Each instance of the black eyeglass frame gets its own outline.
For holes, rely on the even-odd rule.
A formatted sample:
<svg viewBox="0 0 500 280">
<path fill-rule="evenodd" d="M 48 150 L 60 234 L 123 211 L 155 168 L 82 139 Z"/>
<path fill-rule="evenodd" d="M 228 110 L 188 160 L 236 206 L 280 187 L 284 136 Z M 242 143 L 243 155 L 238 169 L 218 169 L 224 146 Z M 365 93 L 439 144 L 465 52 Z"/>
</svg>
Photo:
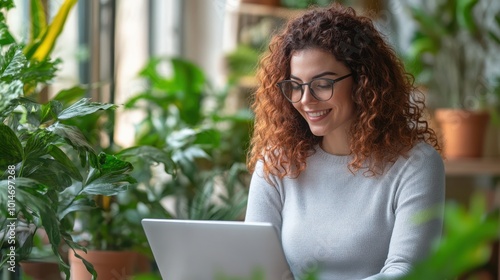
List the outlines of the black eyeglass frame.
<svg viewBox="0 0 500 280">
<path fill-rule="evenodd" d="M 288 101 L 292 103 L 296 103 L 303 99 L 302 98 L 304 94 L 305 89 L 304 87 L 305 85 L 309 86 L 310 91 L 312 95 L 316 100 L 321 101 L 326 101 L 330 100 L 333 96 L 333 92 L 335 83 L 353 75 L 353 72 L 335 79 L 323 78 L 317 78 L 305 83 L 299 83 L 295 81 L 291 80 L 284 80 L 277 83 L 276 85 L 280 90 L 280 91 Z M 312 83 L 317 80 L 326 80 L 331 82 L 332 84 L 332 92 L 329 98 L 324 100 L 317 97 L 314 91 L 311 86 L 311 82 Z M 296 101 L 293 101 L 285 94 L 281 85 L 287 82 L 291 82 L 295 83 L 300 86 L 301 90 L 301 94 L 300 98 Z"/>
</svg>

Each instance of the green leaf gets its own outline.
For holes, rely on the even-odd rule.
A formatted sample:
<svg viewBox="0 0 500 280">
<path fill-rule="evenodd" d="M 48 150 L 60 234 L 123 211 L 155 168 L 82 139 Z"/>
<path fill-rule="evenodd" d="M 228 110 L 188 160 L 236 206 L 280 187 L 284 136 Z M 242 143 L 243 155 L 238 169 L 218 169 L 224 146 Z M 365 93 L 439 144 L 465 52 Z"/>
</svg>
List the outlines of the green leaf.
<svg viewBox="0 0 500 280">
<path fill-rule="evenodd" d="M 196 138 L 197 132 L 195 129 L 191 128 L 184 128 L 172 132 L 166 139 L 167 143 L 168 149 L 174 151 L 183 147 L 187 145 L 187 144 L 191 144 Z"/>
<path fill-rule="evenodd" d="M 437 23 L 434 17 L 430 15 L 424 10 L 418 7 L 414 6 L 415 7 L 410 7 L 411 11 L 411 15 L 416 22 L 419 27 L 419 29 L 425 36 L 429 36 L 432 40 L 438 41 L 442 35 L 446 33 L 441 24 Z"/>
<path fill-rule="evenodd" d="M 49 103 L 42 105 L 41 109 L 41 113 L 40 122 L 46 122 L 50 120 L 54 120 L 58 114 L 62 111 L 62 106 L 63 106 L 59 101 L 55 100 L 50 100 Z"/>
<path fill-rule="evenodd" d="M 0 82 L 0 116 L 1 120 L 2 120 L 11 113 L 13 109 L 14 109 L 12 105 L 14 100 L 19 97 L 23 95 L 23 83 L 18 80 L 8 83 Z"/>
<path fill-rule="evenodd" d="M 201 69 L 191 62 L 177 58 L 163 58 L 155 57 L 149 60 L 145 68 L 140 72 L 140 76 L 147 79 L 151 82 L 152 93 L 156 92 L 161 93 L 165 103 L 158 105 L 166 109 L 169 105 L 173 105 L 177 107 L 182 120 L 189 125 L 198 124 L 201 120 L 201 105 L 204 94 L 203 91 L 206 86 L 206 80 L 204 74 Z M 173 76 L 170 78 L 164 77 L 159 71 L 160 65 L 167 62 L 172 69 Z M 127 105 L 137 102 L 137 99 Z M 153 98 L 158 98 L 158 95 Z M 143 94 L 144 97 L 148 96 Z M 151 99 L 151 97 L 146 98 Z"/>
<path fill-rule="evenodd" d="M 61 221 L 67 214 L 72 212 L 81 211 L 86 211 L 95 208 L 95 201 L 87 196 L 82 195 L 82 183 L 78 182 L 67 188 L 60 193 L 59 198 L 58 216 Z"/>
<path fill-rule="evenodd" d="M 467 29 L 470 33 L 474 34 L 478 31 L 478 27 L 475 21 L 474 16 L 474 8 L 479 2 L 479 0 L 457 0 L 456 11 L 456 18 L 459 25 L 463 28 Z"/>
<path fill-rule="evenodd" d="M 82 190 L 82 194 L 89 195 L 100 195 L 111 196 L 116 195 L 121 192 L 126 190 L 131 184 L 135 182 L 134 178 L 129 175 L 125 174 L 108 174 L 97 178 L 90 183 L 84 186 Z"/>
<path fill-rule="evenodd" d="M 64 139 L 72 146 L 76 149 L 81 152 L 86 151 L 93 153 L 93 149 L 86 139 L 82 133 L 77 127 L 65 125 L 58 122 L 48 127 L 47 130 L 52 132 L 58 135 Z"/>
<path fill-rule="evenodd" d="M 415 37 L 416 38 L 413 38 L 409 47 L 408 54 L 411 60 L 412 59 L 422 59 L 422 54 L 426 53 L 427 52 L 434 54 L 435 53 L 439 50 L 439 42 L 432 39 L 432 38 L 417 33 Z"/>
<path fill-rule="evenodd" d="M 34 180 L 27 178 L 18 177 L 20 178 L 16 178 L 16 204 L 24 214 L 32 213 L 39 218 L 43 227 L 47 233 L 53 252 L 58 258 L 60 262 L 63 262 L 62 258 L 59 252 L 59 246 L 61 242 L 60 233 L 59 222 L 56 218 L 56 214 L 52 208 L 53 202 L 46 196 L 46 192 L 43 191 L 44 187 Z M 9 184 L 8 181 L 0 181 L 0 200 L 2 202 L 6 199 L 7 189 Z M 29 212 L 26 211 L 26 207 L 29 207 Z M 29 219 L 27 222 L 31 222 Z"/>
<path fill-rule="evenodd" d="M 50 145 L 56 143 L 59 137 L 48 131 L 42 129 L 38 129 L 30 135 L 26 142 L 26 146 L 24 148 L 24 156 L 23 161 L 29 161 L 34 159 L 38 159 L 39 157 L 44 156 L 48 154 L 48 150 Z"/>
<path fill-rule="evenodd" d="M 2 80 L 8 77 L 12 79 L 13 79 L 17 76 L 19 76 L 22 71 L 26 66 L 27 62 L 26 58 L 22 52 L 22 50 L 18 48 L 13 48 L 14 52 L 13 56 L 8 55 L 7 58 L 11 58 L 7 61 L 3 61 L 2 66 L 3 70 L 0 77 Z"/>
<path fill-rule="evenodd" d="M 54 145 L 50 145 L 49 148 L 49 152 L 51 156 L 63 166 L 65 167 L 65 172 L 73 178 L 78 181 L 82 181 L 83 179 L 78 168 L 77 168 L 73 162 L 61 149 Z"/>
<path fill-rule="evenodd" d="M 56 95 L 53 99 L 65 104 L 72 104 L 76 102 L 84 97 L 88 89 L 89 88 L 83 85 L 78 85 L 71 88 L 62 90 L 56 94 Z"/>
<path fill-rule="evenodd" d="M 31 21 L 30 19 L 31 26 L 31 30 L 30 28 L 31 33 L 30 40 L 33 41 L 41 37 L 43 31 L 45 31 L 47 27 L 47 21 L 45 15 L 45 11 L 41 0 L 31 0 L 30 3 L 30 7 Z"/>
<path fill-rule="evenodd" d="M 147 92 L 145 93 L 139 94 L 135 96 L 128 100 L 127 101 L 124 106 L 129 109 L 135 107 L 137 103 L 141 102 L 142 101 L 148 101 L 148 103 L 153 104 L 160 107 L 164 109 L 168 107 L 169 104 L 173 104 L 175 101 L 175 99 L 168 95 L 156 96 L 151 92 Z"/>
<path fill-rule="evenodd" d="M 23 150 L 22 145 L 13 130 L 4 124 L 0 124 L 0 142 L 3 145 L 0 145 L 0 166 L 1 170 L 6 170 L 9 165 L 14 165 L 22 161 L 23 157 Z"/>
<path fill-rule="evenodd" d="M 74 117 L 78 117 L 88 115 L 100 110 L 104 110 L 113 109 L 117 107 L 116 105 L 112 104 L 106 104 L 95 102 L 90 102 L 90 98 L 83 98 L 61 112 L 57 117 L 60 120 L 64 120 L 69 119 Z"/>
<path fill-rule="evenodd" d="M 98 166 L 91 169 L 86 180 L 81 194 L 101 195 L 105 195 L 109 196 L 114 195 L 124 190 L 133 183 L 136 183 L 135 179 L 128 174 L 133 168 L 132 164 L 128 162 L 120 160 L 115 156 L 102 153 L 98 155 Z"/>
<path fill-rule="evenodd" d="M 107 154 L 105 153 L 100 153 L 98 157 L 98 159 L 100 167 L 100 171 L 104 174 L 123 174 L 132 171 L 133 167 L 129 162 L 118 159 L 116 156 Z"/>
<path fill-rule="evenodd" d="M 60 163 L 52 159 L 46 158 L 40 159 L 32 159 L 26 162 L 23 167 L 23 171 L 22 176 L 27 177 L 34 179 L 43 184 L 49 186 L 54 190 L 59 191 L 69 186 L 72 182 L 71 178 L 68 174 L 68 168 Z"/>
<path fill-rule="evenodd" d="M 39 82 L 50 83 L 53 78 L 58 70 L 57 66 L 63 61 L 60 59 L 50 60 L 48 59 L 41 62 L 35 61 L 30 61 L 29 66 L 23 73 L 22 80 L 26 83 L 35 85 Z"/>
<path fill-rule="evenodd" d="M 0 0 L 0 9 L 4 9 L 4 7 L 7 11 L 8 10 L 12 8 L 15 7 L 14 0 Z"/>
<path fill-rule="evenodd" d="M 2 21 L 4 21 L 4 17 L 3 14 L 0 13 L 0 45 L 3 46 L 7 46 L 7 45 L 15 43 L 15 39 L 14 38 L 11 34 L 8 29 L 8 26 Z"/>
<path fill-rule="evenodd" d="M 172 82 L 167 78 L 162 76 L 158 71 L 159 66 L 162 61 L 163 61 L 161 58 L 157 57 L 152 57 L 149 61 L 148 59 L 146 66 L 139 72 L 139 76 L 145 78 L 149 79 L 152 83 L 152 87 L 169 91 L 172 87 Z"/>
<path fill-rule="evenodd" d="M 192 143 L 206 147 L 214 148 L 220 146 L 221 140 L 221 133 L 219 130 L 215 129 L 201 129 L 196 135 L 195 141 Z"/>
<path fill-rule="evenodd" d="M 123 150 L 119 152 L 116 156 L 124 160 L 134 162 L 139 160 L 146 161 L 150 163 L 163 163 L 165 172 L 169 174 L 174 174 L 175 170 L 175 164 L 168 154 L 162 150 L 152 146 L 148 146 L 144 145 L 145 146 L 140 146 L 128 148 Z"/>
</svg>

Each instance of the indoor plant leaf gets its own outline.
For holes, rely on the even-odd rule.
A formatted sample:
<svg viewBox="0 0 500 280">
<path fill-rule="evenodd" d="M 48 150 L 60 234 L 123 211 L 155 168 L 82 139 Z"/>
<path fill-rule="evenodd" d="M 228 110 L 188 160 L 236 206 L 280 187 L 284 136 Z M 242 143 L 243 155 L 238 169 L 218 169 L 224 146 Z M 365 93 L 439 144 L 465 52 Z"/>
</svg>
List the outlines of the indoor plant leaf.
<svg viewBox="0 0 500 280">
<path fill-rule="evenodd" d="M 99 162 L 100 166 L 100 170 L 102 171 L 102 175 L 113 174 L 123 174 L 128 172 L 132 170 L 134 168 L 133 167 L 129 162 L 121 160 L 115 156 L 104 153 L 100 153 L 98 157 Z"/>
<path fill-rule="evenodd" d="M 80 172 L 71 159 L 59 148 L 55 145 L 50 145 L 49 148 L 49 152 L 52 157 L 61 164 L 65 168 L 65 172 L 76 180 L 78 181 L 82 181 L 83 179 L 80 173 Z"/>
<path fill-rule="evenodd" d="M 49 149 L 49 145 L 51 145 L 56 142 L 60 138 L 56 135 L 48 131 L 42 129 L 38 129 L 30 135 L 26 142 L 24 149 L 24 155 L 23 160 L 28 161 L 36 159 L 48 153 Z"/>
<path fill-rule="evenodd" d="M 50 186 L 55 190 L 59 191 L 67 187 L 72 184 L 72 181 L 68 171 L 68 168 L 59 162 L 49 158 L 41 158 L 39 159 L 30 159 L 23 167 L 23 173 L 22 175 L 36 180 L 41 183 Z"/>
<path fill-rule="evenodd" d="M 14 108 L 13 104 L 12 104 L 14 100 L 23 94 L 23 85 L 21 81 L 17 80 L 9 83 L 0 82 L 0 118 L 3 120 Z"/>
<path fill-rule="evenodd" d="M 33 41 L 40 37 L 43 32 L 47 27 L 47 21 L 45 15 L 45 11 L 41 0 L 31 0 L 30 3 L 30 11 L 31 17 L 30 15 L 31 20 L 30 37 L 31 41 Z"/>
<path fill-rule="evenodd" d="M 87 185 L 85 185 L 82 191 L 82 194 L 93 195 L 99 195 L 112 196 L 117 194 L 125 190 L 134 182 L 133 177 L 126 175 L 105 175 L 98 178 L 93 181 Z"/>
<path fill-rule="evenodd" d="M 37 213 L 42 225 L 46 232 L 52 246 L 52 250 L 59 259 L 62 262 L 62 257 L 59 252 L 59 245 L 61 241 L 59 230 L 59 221 L 55 218 L 57 217 L 55 211 L 49 206 L 53 204 L 43 193 L 35 192 L 27 192 L 30 190 L 29 187 L 18 187 L 16 195 L 19 199 L 19 203 L 21 203 L 25 205 L 29 205 L 30 209 Z M 67 268 L 63 270 L 70 270 Z"/>
<path fill-rule="evenodd" d="M 0 123 L 0 143 L 3 143 L 0 146 L 0 167 L 2 170 L 6 170 L 8 165 L 13 165 L 18 163 L 22 161 L 23 157 L 23 150 L 22 145 L 18 138 L 12 129 L 5 125 Z"/>
<path fill-rule="evenodd" d="M 139 72 L 139 76 L 147 79 L 151 81 L 152 88 L 155 88 L 169 91 L 172 87 L 172 81 L 159 73 L 158 69 L 159 65 L 162 61 L 162 59 L 158 57 L 154 57 L 149 59 L 143 69 Z"/>
<path fill-rule="evenodd" d="M 0 3 L 0 8 L 4 8 L 8 10 L 14 7 L 15 6 L 14 1 L 15 0 L 1 0 Z"/>
<path fill-rule="evenodd" d="M 84 85 L 76 85 L 76 86 L 66 89 L 60 90 L 52 100 L 55 100 L 61 103 L 68 104 L 72 104 L 83 98 L 88 90 L 88 87 Z"/>
<path fill-rule="evenodd" d="M 120 151 L 116 156 L 124 160 L 132 161 L 137 160 L 145 160 L 151 163 L 163 163 L 165 172 L 169 174 L 174 174 L 175 170 L 175 164 L 168 154 L 164 151 L 158 148 L 151 146 L 143 145 L 145 146 L 139 146 L 127 148 Z"/>
<path fill-rule="evenodd" d="M 76 198 L 66 207 L 58 210 L 58 215 L 59 219 L 62 219 L 68 215 L 69 213 L 83 211 L 87 211 L 92 209 L 96 207 L 92 200 L 82 198 L 80 199 Z"/>
<path fill-rule="evenodd" d="M 410 7 L 412 16 L 416 21 L 422 31 L 426 34 L 432 38 L 432 40 L 439 41 L 438 39 L 442 34 L 446 33 L 444 29 L 441 25 L 436 23 L 434 17 L 419 7 L 414 6 Z"/>
<path fill-rule="evenodd" d="M 62 104 L 56 100 L 50 100 L 49 103 L 42 105 L 41 108 L 40 121 L 41 123 L 46 122 L 53 122 L 53 121 L 62 110 Z"/>
<path fill-rule="evenodd" d="M 5 17 L 4 13 L 0 13 L 0 45 L 5 46 L 10 44 L 15 43 L 15 40 L 9 31 L 7 26 Z M 0 9 L 4 9 L 7 11 L 14 7 L 15 5 L 13 0 L 1 0 L 0 3 Z"/>
<path fill-rule="evenodd" d="M 82 186 L 81 182 L 75 182 L 74 184 L 68 187 L 59 193 L 59 197 L 58 215 L 59 219 L 61 220 L 68 214 L 72 212 L 81 211 L 86 211 L 96 207 L 95 201 L 84 195 L 82 195 Z"/>
<path fill-rule="evenodd" d="M 0 76 L 2 80 L 9 79 L 14 80 L 18 78 L 26 66 L 28 62 L 21 49 L 16 47 L 11 47 L 2 60 L 1 70 L 1 74 Z"/>
<path fill-rule="evenodd" d="M 68 142 L 72 146 L 76 149 L 80 151 L 93 151 L 93 149 L 87 141 L 81 131 L 76 127 L 65 125 L 57 122 L 47 128 L 47 130 L 52 132 L 60 136 Z"/>
<path fill-rule="evenodd" d="M 477 33 L 478 27 L 475 21 L 474 16 L 474 8 L 479 2 L 479 0 L 458 0 L 456 6 L 456 16 L 457 22 L 461 27 L 466 29 L 473 34 Z"/>
<path fill-rule="evenodd" d="M 95 112 L 101 110 L 113 109 L 117 106 L 113 104 L 106 104 L 94 102 L 90 102 L 90 98 L 83 98 L 78 101 L 62 111 L 57 117 L 60 120 L 64 120 L 76 117 L 84 116 Z"/>
<path fill-rule="evenodd" d="M 91 195 L 104 195 L 109 196 L 114 195 L 126 189 L 130 184 L 136 183 L 135 179 L 128 174 L 133 168 L 129 162 L 123 161 L 114 156 L 103 153 L 100 153 L 98 157 L 98 166 L 94 167 L 91 167 L 81 193 Z"/>
</svg>

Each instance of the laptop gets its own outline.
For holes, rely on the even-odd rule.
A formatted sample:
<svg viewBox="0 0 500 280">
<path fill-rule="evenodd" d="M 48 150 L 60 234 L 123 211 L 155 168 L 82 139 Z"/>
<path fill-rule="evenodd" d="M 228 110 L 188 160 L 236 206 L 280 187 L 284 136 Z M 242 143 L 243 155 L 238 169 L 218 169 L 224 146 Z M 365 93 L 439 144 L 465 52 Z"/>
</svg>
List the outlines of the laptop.
<svg viewBox="0 0 500 280">
<path fill-rule="evenodd" d="M 142 224 L 161 275 L 164 280 L 274 280 L 294 280 L 291 273 L 275 228 L 269 223 L 253 223 L 234 221 L 214 221 L 163 219 L 143 219 Z"/>
</svg>

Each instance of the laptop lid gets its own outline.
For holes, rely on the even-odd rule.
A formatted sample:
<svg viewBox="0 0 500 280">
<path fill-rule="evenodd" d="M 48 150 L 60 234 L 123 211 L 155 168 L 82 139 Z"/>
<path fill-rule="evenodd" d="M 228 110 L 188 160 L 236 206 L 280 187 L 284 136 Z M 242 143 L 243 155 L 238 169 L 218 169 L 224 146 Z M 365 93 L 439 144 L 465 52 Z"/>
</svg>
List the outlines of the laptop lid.
<svg viewBox="0 0 500 280">
<path fill-rule="evenodd" d="M 249 223 L 234 221 L 209 221 L 166 219 L 143 219 L 142 224 L 163 280 L 202 280 L 255 279 L 257 275 L 263 275 L 262 280 L 294 280 L 283 252 L 281 244 L 276 231 L 271 223 Z"/>
</svg>

